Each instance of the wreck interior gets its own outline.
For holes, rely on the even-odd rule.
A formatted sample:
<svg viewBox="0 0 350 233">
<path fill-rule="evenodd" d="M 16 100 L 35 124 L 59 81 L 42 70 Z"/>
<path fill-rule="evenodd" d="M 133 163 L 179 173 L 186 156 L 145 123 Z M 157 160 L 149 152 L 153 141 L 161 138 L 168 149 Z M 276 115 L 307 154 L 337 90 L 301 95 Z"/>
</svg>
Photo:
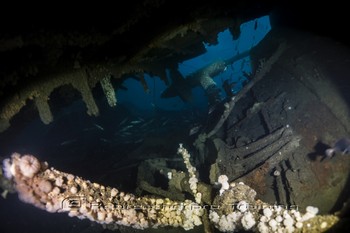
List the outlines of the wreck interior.
<svg viewBox="0 0 350 233">
<path fill-rule="evenodd" d="M 341 11 L 342 6 L 319 6 L 318 11 L 295 2 L 282 5 L 276 1 L 236 1 L 230 4 L 214 1 L 199 5 L 191 0 L 185 6 L 171 1 L 146 0 L 126 2 L 124 7 L 114 8 L 91 6 L 78 17 L 73 9 L 56 13 L 50 11 L 37 13 L 19 12 L 25 20 L 15 19 L 8 25 L 9 16 L 15 12 L 10 11 L 1 16 L 0 41 L 0 155 L 3 160 L 15 152 L 34 155 L 57 169 L 140 196 L 153 195 L 180 201 L 191 198 L 191 190 L 185 185 L 179 187 L 168 179 L 169 172 L 179 180 L 187 179 L 176 171 L 187 171 L 182 159 L 177 153 L 178 143 L 183 143 L 192 155 L 191 161 L 198 171 L 198 179 L 214 193 L 218 191 L 215 186 L 220 175 L 226 174 L 230 181 L 243 182 L 255 190 L 258 198 L 267 203 L 298 207 L 317 206 L 320 214 L 338 214 L 342 218 L 329 231 L 348 228 L 349 175 L 350 165 L 349 155 L 337 153 L 331 158 L 325 157 L 325 151 L 333 146 L 338 139 L 350 136 L 350 61 L 349 36 L 332 26 L 345 27 L 345 12 L 325 19 L 324 14 Z M 188 231 L 178 228 L 164 228 L 139 230 L 124 226 L 114 229 L 86 220 L 82 220 L 59 213 L 51 214 L 19 201 L 15 191 L 1 177 L 1 189 L 10 192 L 0 199 L 1 232 L 165 232 L 205 232 L 201 226 Z M 220 46 L 225 35 L 236 44 L 230 48 Z M 244 37 L 244 25 L 258 33 Z M 203 57 L 211 50 L 218 49 L 213 57 Z M 211 203 L 213 194 L 208 194 L 204 203 Z M 200 62 L 193 60 L 201 55 Z"/>
</svg>

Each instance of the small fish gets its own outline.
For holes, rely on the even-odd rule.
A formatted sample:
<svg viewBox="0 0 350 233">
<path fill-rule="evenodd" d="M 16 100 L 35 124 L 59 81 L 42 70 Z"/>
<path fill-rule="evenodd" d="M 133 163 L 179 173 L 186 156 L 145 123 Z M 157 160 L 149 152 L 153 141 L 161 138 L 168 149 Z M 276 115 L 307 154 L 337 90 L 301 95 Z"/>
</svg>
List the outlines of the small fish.
<svg viewBox="0 0 350 233">
<path fill-rule="evenodd" d="M 97 124 L 94 124 L 97 128 L 103 131 L 104 131 L 104 128 L 101 126 Z"/>
<path fill-rule="evenodd" d="M 191 129 L 189 133 L 189 136 L 191 136 L 197 133 L 198 133 L 201 128 L 201 125 L 197 126 L 196 126 Z"/>
<path fill-rule="evenodd" d="M 343 155 L 346 154 L 350 153 L 350 139 L 348 138 L 341 138 L 335 143 L 333 147 L 326 150 L 325 153 L 327 157 L 331 157 L 337 152 L 341 152 Z"/>
<path fill-rule="evenodd" d="M 126 126 L 119 131 L 119 132 L 123 132 L 133 127 L 133 125 L 128 125 Z"/>
<path fill-rule="evenodd" d="M 170 119 L 166 119 L 161 125 L 162 126 L 164 126 L 169 123 Z"/>
<path fill-rule="evenodd" d="M 73 140 L 68 140 L 61 143 L 59 144 L 62 146 L 70 145 L 71 144 L 77 141 L 77 139 L 71 139 Z"/>
<path fill-rule="evenodd" d="M 155 120 L 156 119 L 152 119 L 144 123 L 141 127 L 142 128 L 144 128 L 148 126 L 154 122 Z"/>
<path fill-rule="evenodd" d="M 127 122 L 128 118 L 127 117 L 119 123 L 119 127 L 120 126 Z"/>
<path fill-rule="evenodd" d="M 105 143 L 111 143 L 111 141 L 107 139 L 103 138 L 100 138 L 100 142 L 101 141 Z"/>
<path fill-rule="evenodd" d="M 120 134 L 122 137 L 131 135 L 133 133 L 128 132 L 124 132 Z"/>
<path fill-rule="evenodd" d="M 143 139 L 138 139 L 140 140 L 137 140 L 134 142 L 135 144 L 140 143 L 144 141 Z"/>
<path fill-rule="evenodd" d="M 131 121 L 130 124 L 137 124 L 142 122 L 139 120 L 133 120 L 135 121 Z"/>
</svg>

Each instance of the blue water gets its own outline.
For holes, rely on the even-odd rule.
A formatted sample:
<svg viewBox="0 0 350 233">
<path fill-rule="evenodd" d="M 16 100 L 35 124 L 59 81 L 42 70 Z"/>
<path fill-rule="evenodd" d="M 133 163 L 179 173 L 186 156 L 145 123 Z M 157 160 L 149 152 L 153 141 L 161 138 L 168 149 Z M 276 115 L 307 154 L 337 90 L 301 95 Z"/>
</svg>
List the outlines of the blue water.
<svg viewBox="0 0 350 233">
<path fill-rule="evenodd" d="M 258 44 L 271 29 L 270 21 L 268 15 L 263 17 L 250 21 L 241 25 L 241 34 L 237 40 L 233 40 L 231 32 L 227 29 L 218 34 L 218 45 L 202 44 L 206 49 L 205 53 L 194 58 L 183 62 L 179 64 L 179 72 L 185 77 L 199 69 L 216 61 L 230 58 L 238 54 L 248 51 Z M 148 92 L 145 92 L 140 82 L 134 79 L 130 78 L 124 81 L 123 85 L 128 90 L 117 90 L 117 98 L 119 103 L 124 103 L 141 110 L 150 111 L 155 108 L 160 108 L 166 110 L 173 110 L 194 109 L 206 112 L 207 108 L 207 100 L 203 88 L 197 87 L 192 89 L 193 102 L 189 103 L 183 102 L 179 97 L 167 98 L 161 98 L 160 95 L 167 87 L 163 81 L 158 77 L 151 77 L 145 73 L 145 80 L 149 88 Z M 242 87 L 242 82 L 246 81 L 242 72 L 251 73 L 250 57 L 248 56 L 239 60 L 228 66 L 226 70 L 213 78 L 219 88 L 221 88 L 224 81 L 228 79 L 237 83 L 233 90 L 234 93 L 239 91 Z M 221 97 L 225 99 L 225 93 L 221 89 Z"/>
</svg>

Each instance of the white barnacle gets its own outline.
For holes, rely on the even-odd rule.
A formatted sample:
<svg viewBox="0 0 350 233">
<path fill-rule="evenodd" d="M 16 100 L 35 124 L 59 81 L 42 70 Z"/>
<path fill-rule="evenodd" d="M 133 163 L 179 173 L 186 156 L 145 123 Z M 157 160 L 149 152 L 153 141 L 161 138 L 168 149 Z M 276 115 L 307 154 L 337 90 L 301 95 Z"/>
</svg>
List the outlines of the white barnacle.
<svg viewBox="0 0 350 233">
<path fill-rule="evenodd" d="M 41 167 L 40 163 L 38 159 L 31 155 L 24 155 L 24 156 L 20 158 L 19 166 L 21 173 L 25 176 L 29 178 L 31 178 L 39 171 Z"/>
<path fill-rule="evenodd" d="M 237 205 L 237 209 L 241 212 L 243 213 L 244 212 L 248 210 L 249 206 L 249 205 L 246 201 L 242 200 L 244 201 L 240 201 Z"/>
<path fill-rule="evenodd" d="M 277 177 L 277 176 L 281 176 L 279 175 L 281 174 L 279 170 L 275 170 L 273 173 L 273 175 Z"/>
</svg>

